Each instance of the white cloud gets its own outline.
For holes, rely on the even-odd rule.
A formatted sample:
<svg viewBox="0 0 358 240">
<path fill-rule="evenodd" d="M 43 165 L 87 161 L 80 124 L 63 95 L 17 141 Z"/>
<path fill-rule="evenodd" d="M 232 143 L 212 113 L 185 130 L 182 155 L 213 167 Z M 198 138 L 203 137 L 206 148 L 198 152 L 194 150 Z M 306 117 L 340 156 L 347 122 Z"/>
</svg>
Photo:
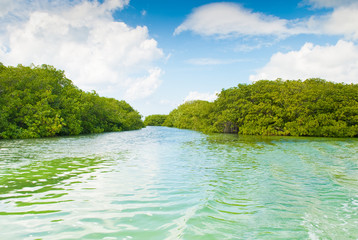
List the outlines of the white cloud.
<svg viewBox="0 0 358 240">
<path fill-rule="evenodd" d="M 210 36 L 222 38 L 246 36 L 253 37 L 265 37 L 272 36 L 281 38 L 293 35 L 304 34 L 329 35 L 345 36 L 348 39 L 358 39 L 358 4 L 357 0 L 310 0 L 303 2 L 316 8 L 329 7 L 333 8 L 332 12 L 322 15 L 314 15 L 310 18 L 295 19 L 289 20 L 248 10 L 235 3 L 213 3 L 205 5 L 195 9 L 186 19 L 182 24 L 175 29 L 174 35 L 182 33 L 184 31 L 190 31 L 205 36 Z"/>
<path fill-rule="evenodd" d="M 224 59 L 206 58 L 195 58 L 187 60 L 187 63 L 194 65 L 219 65 L 230 64 L 242 61 L 243 60 L 237 59 Z"/>
<path fill-rule="evenodd" d="M 141 27 L 131 28 L 123 22 L 116 22 L 111 15 L 115 10 L 120 9 L 128 4 L 129 0 L 108 0 L 101 3 L 94 1 L 47 1 L 41 1 L 41 7 L 30 11 L 26 19 L 10 19 L 11 12 L 2 18 L 7 24 L 6 28 L 2 27 L 2 32 L 0 40 L 0 59 L 5 65 L 30 64 L 48 64 L 53 65 L 57 68 L 65 70 L 67 77 L 74 81 L 76 85 L 85 90 L 94 89 L 102 94 L 111 93 L 112 96 L 122 98 L 124 93 L 132 92 L 136 89 L 140 89 L 138 93 L 130 95 L 132 99 L 145 97 L 149 95 L 158 87 L 161 70 L 155 66 L 155 60 L 163 58 L 163 53 L 154 39 L 150 38 L 147 27 Z M 20 10 L 15 7 L 13 11 Z M 148 86 L 148 90 L 142 89 Z M 30 9 L 36 8 L 31 5 Z"/>
<path fill-rule="evenodd" d="M 357 2 L 357 0 L 305 0 L 301 2 L 301 3 L 305 5 L 309 5 L 315 8 L 334 8 L 342 6 L 345 6 L 353 4 Z"/>
<path fill-rule="evenodd" d="M 163 71 L 159 68 L 149 69 L 149 75 L 145 77 L 135 79 L 130 81 L 130 83 L 129 87 L 126 92 L 124 98 L 130 100 L 137 99 L 139 94 L 142 98 L 150 95 L 158 88 L 161 83 L 160 77 L 163 73 Z"/>
<path fill-rule="evenodd" d="M 264 43 L 260 43 L 256 44 L 240 44 L 236 46 L 234 50 L 238 52 L 248 52 L 258 49 L 262 48 L 262 46 L 267 46 L 271 45 L 270 43 L 262 44 Z"/>
<path fill-rule="evenodd" d="M 16 0 L 15 2 L 12 0 L 3 0 L 1 1 L 0 2 L 0 17 L 7 15 L 7 14 L 15 9 L 17 4 L 16 5 Z"/>
<path fill-rule="evenodd" d="M 339 40 L 336 45 L 316 46 L 311 43 L 307 43 L 299 50 L 286 53 L 277 53 L 272 56 L 268 64 L 258 71 L 256 75 L 251 75 L 249 80 L 254 81 L 264 79 L 273 80 L 278 78 L 287 79 L 304 79 L 317 77 L 336 82 L 354 83 L 358 83 L 358 46 L 351 42 Z"/>
<path fill-rule="evenodd" d="M 191 91 L 188 96 L 184 99 L 184 102 L 196 100 L 214 101 L 217 97 L 218 92 L 210 93 L 200 93 L 196 91 Z"/>
<path fill-rule="evenodd" d="M 248 10 L 235 3 L 213 3 L 202 6 L 194 10 L 182 24 L 176 28 L 174 34 L 180 34 L 181 32 L 189 30 L 201 35 L 208 36 L 215 36 L 223 38 L 228 37 L 234 37 L 244 35 L 276 35 L 280 36 L 290 34 L 292 34 L 292 30 L 286 26 L 290 23 L 286 20 L 260 13 L 255 13 Z"/>
<path fill-rule="evenodd" d="M 309 33 L 310 32 L 318 34 L 337 35 L 342 35 L 349 39 L 353 39 L 358 40 L 358 3 L 350 5 L 346 6 L 344 5 L 333 10 L 333 12 L 323 16 L 317 17 L 314 16 L 310 18 L 310 20 L 305 23 Z"/>
</svg>

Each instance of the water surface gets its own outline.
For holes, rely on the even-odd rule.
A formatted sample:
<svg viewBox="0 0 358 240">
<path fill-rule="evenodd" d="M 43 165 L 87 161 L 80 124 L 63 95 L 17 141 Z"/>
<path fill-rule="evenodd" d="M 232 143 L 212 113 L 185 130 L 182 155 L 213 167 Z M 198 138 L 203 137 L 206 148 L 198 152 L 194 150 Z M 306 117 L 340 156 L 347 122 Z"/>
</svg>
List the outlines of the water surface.
<svg viewBox="0 0 358 240">
<path fill-rule="evenodd" d="M 199 239 L 358 239 L 358 139 L 351 139 L 271 137 L 252 137 L 220 134 L 206 135 L 192 131 L 160 127 L 149 127 L 138 131 L 99 134 L 73 137 L 0 141 L 0 239 Z"/>
</svg>

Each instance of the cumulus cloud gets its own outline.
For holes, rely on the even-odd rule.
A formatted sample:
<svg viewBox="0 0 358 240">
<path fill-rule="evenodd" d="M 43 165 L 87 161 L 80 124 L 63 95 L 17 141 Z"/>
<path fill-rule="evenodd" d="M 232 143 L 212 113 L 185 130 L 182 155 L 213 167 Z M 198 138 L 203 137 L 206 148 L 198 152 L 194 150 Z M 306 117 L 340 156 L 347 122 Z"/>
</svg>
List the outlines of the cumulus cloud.
<svg viewBox="0 0 358 240">
<path fill-rule="evenodd" d="M 149 36 L 148 29 L 144 26 L 130 27 L 123 22 L 116 22 L 112 16 L 113 12 L 124 7 L 128 4 L 129 0 L 107 0 L 102 3 L 95 1 L 51 1 L 41 1 L 41 6 L 37 7 L 32 6 L 27 18 L 14 20 L 11 11 L 19 10 L 15 6 L 1 17 L 7 24 L 6 28 L 2 28 L 3 33 L 0 39 L 0 60 L 7 65 L 15 65 L 19 63 L 27 65 L 31 63 L 38 64 L 46 63 L 65 70 L 67 77 L 74 81 L 76 85 L 85 90 L 95 90 L 102 94 L 111 93 L 112 96 L 121 98 L 124 96 L 130 99 L 142 98 L 151 94 L 160 84 L 161 70 L 155 66 L 155 61 L 163 57 L 163 51 L 157 46 L 157 42 Z"/>
<path fill-rule="evenodd" d="M 307 31 L 318 34 L 337 35 L 344 35 L 347 39 L 351 39 L 358 40 L 358 3 L 355 4 L 349 5 L 343 5 L 333 10 L 333 12 L 323 16 L 313 16 L 305 23 Z"/>
<path fill-rule="evenodd" d="M 223 2 L 224 3 L 213 3 L 205 5 L 195 9 L 181 25 L 176 28 L 174 34 L 180 34 L 181 32 L 189 30 L 204 36 L 216 36 L 221 38 L 241 36 L 242 35 L 280 35 L 278 36 L 292 34 L 293 30 L 288 28 L 289 21 L 276 17 L 267 15 L 260 13 L 256 13 L 242 7 L 239 4 Z"/>
<path fill-rule="evenodd" d="M 295 79 L 320 78 L 335 82 L 358 83 L 358 46 L 351 42 L 341 40 L 335 45 L 319 46 L 311 43 L 307 43 L 299 50 L 286 53 L 277 53 L 272 56 L 268 64 L 258 71 L 256 75 L 251 75 L 250 78 L 251 81 L 259 80 L 263 79 L 272 80 L 279 78 L 286 79 Z"/>
<path fill-rule="evenodd" d="M 278 38 L 282 38 L 293 35 L 302 34 L 333 35 L 344 36 L 348 39 L 358 39 L 358 4 L 357 0 L 308 0 L 303 3 L 317 8 L 328 7 L 333 8 L 332 12 L 322 15 L 314 15 L 310 18 L 294 19 L 283 19 L 273 16 L 251 11 L 235 3 L 227 3 L 227 2 L 207 4 L 197 8 L 188 16 L 184 22 L 175 29 L 174 36 L 185 31 L 190 31 L 203 36 L 210 36 L 220 38 L 247 36 L 256 37 L 273 36 Z"/>
<path fill-rule="evenodd" d="M 196 100 L 199 100 L 212 101 L 216 100 L 218 92 L 210 93 L 202 93 L 195 91 L 193 91 L 188 94 L 188 95 L 184 100 L 184 102 Z"/>
<path fill-rule="evenodd" d="M 140 93 L 142 97 L 146 97 L 152 94 L 159 86 L 161 84 L 160 77 L 163 73 L 163 71 L 159 68 L 154 68 L 149 70 L 149 74 L 148 76 L 130 80 L 130 84 L 125 94 L 125 98 L 130 100 L 138 98 L 135 96 Z"/>
<path fill-rule="evenodd" d="M 187 60 L 187 63 L 194 65 L 202 65 L 200 66 L 209 65 L 221 65 L 230 64 L 242 61 L 241 59 L 225 59 L 207 58 L 195 58 Z"/>
<path fill-rule="evenodd" d="M 347 6 L 357 2 L 356 0 L 305 0 L 301 2 L 304 5 L 309 5 L 315 8 L 334 8 L 343 6 Z"/>
<path fill-rule="evenodd" d="M 12 0 L 4 0 L 0 1 L 0 17 L 7 15 L 9 12 L 14 11 L 12 10 L 16 8 L 16 2 L 15 2 Z"/>
</svg>

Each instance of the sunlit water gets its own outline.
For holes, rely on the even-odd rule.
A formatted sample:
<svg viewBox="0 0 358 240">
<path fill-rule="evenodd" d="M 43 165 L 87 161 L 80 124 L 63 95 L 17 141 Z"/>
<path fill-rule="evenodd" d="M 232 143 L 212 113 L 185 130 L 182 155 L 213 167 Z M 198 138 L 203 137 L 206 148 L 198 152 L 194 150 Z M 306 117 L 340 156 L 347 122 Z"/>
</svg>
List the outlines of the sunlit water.
<svg viewBox="0 0 358 240">
<path fill-rule="evenodd" d="M 0 239 L 176 239 L 358 239 L 358 139 L 259 137 L 247 137 L 232 135 L 205 135 L 197 132 L 160 127 L 150 127 L 137 131 L 57 138 L 0 141 Z"/>
</svg>

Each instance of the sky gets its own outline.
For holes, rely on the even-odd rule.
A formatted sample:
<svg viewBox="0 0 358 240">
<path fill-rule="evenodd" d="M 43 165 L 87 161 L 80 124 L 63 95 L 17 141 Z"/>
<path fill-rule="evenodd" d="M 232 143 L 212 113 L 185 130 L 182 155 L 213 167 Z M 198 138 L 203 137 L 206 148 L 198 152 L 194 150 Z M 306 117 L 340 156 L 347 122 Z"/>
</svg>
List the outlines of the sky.
<svg viewBox="0 0 358 240">
<path fill-rule="evenodd" d="M 179 105 L 187 101 L 199 99 L 213 101 L 221 90 L 236 86 L 243 83 L 249 84 L 261 79 L 274 80 L 278 78 L 294 80 L 320 77 L 329 81 L 358 84 L 358 0 L 243 0 L 239 1 L 171 0 L 0 0 L 0 62 L 7 66 L 48 64 L 65 71 L 66 77 L 72 80 L 76 86 L 86 91 L 95 90 L 99 95 L 127 101 L 144 116 L 152 114 L 167 114 Z"/>
</svg>

